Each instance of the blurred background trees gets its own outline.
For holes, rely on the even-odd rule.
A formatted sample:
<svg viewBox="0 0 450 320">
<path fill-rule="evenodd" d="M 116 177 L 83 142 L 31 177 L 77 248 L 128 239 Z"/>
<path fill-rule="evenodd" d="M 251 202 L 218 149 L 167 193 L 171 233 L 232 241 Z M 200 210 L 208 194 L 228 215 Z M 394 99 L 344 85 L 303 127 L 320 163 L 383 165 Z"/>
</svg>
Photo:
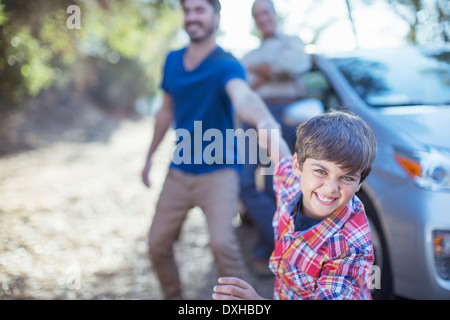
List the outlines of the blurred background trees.
<svg viewBox="0 0 450 320">
<path fill-rule="evenodd" d="M 132 111 L 137 98 L 144 95 L 152 96 L 156 92 L 160 77 L 162 63 L 169 48 L 176 45 L 177 33 L 182 23 L 178 0 L 88 0 L 82 1 L 56 0 L 0 0 L 0 111 L 6 112 L 20 106 L 22 99 L 36 96 L 50 88 L 56 95 L 63 96 L 69 91 L 81 92 L 90 96 L 100 105 L 113 111 Z M 72 15 L 67 9 L 72 5 L 79 6 L 81 14 L 81 29 L 69 29 L 66 22 Z"/>
<path fill-rule="evenodd" d="M 407 35 L 408 42 L 412 44 L 432 42 L 449 42 L 450 32 L 450 2 L 447 0 L 386 0 L 394 12 L 409 25 L 409 31 Z"/>
<path fill-rule="evenodd" d="M 134 112 L 137 101 L 149 101 L 157 94 L 163 62 L 167 51 L 180 45 L 182 22 L 179 0 L 0 0 L 0 115 L 23 106 L 24 99 L 36 97 L 49 90 L 57 97 L 66 97 L 68 92 L 78 92 L 88 96 L 101 106 L 115 112 Z M 449 41 L 450 27 L 450 2 L 446 0 L 316 0 L 309 3 L 310 12 L 321 13 L 321 19 L 311 32 L 313 42 L 320 38 L 323 30 L 333 28 L 338 19 L 348 19 L 358 47 L 358 30 L 365 17 L 358 17 L 359 8 L 383 2 L 409 27 L 406 37 L 409 44 L 435 44 Z M 323 14 L 330 2 L 342 1 L 346 6 L 348 13 L 347 17 L 326 19 Z M 79 6 L 81 14 L 81 29 L 68 29 L 67 22 L 71 14 L 66 11 L 70 5 Z M 298 0 L 275 0 L 275 3 L 291 3 Z M 303 23 L 303 17 L 297 17 L 299 24 Z M 239 0 L 222 0 L 223 4 L 228 1 Z"/>
<path fill-rule="evenodd" d="M 398 22 L 404 24 L 408 30 L 405 36 L 405 42 L 411 45 L 435 45 L 449 42 L 450 36 L 450 1 L 446 0 L 337 0 L 345 3 L 347 14 L 344 18 L 349 22 L 355 43 L 358 48 L 361 39 L 359 39 L 359 32 L 363 24 L 373 23 L 375 22 L 368 22 L 371 17 L 358 15 L 362 7 L 370 9 L 376 4 L 384 4 L 389 12 L 394 14 L 397 18 Z M 319 39 L 323 31 L 333 27 L 343 19 L 334 15 L 332 18 L 324 19 L 322 26 L 313 30 L 314 35 L 313 42 Z M 325 7 L 333 0 L 315 0 L 310 9 L 313 11 L 320 7 Z M 385 21 L 381 20 L 374 23 L 385 26 L 389 30 L 389 26 Z M 295 0 L 285 0 L 288 1 L 297 1 Z"/>
</svg>

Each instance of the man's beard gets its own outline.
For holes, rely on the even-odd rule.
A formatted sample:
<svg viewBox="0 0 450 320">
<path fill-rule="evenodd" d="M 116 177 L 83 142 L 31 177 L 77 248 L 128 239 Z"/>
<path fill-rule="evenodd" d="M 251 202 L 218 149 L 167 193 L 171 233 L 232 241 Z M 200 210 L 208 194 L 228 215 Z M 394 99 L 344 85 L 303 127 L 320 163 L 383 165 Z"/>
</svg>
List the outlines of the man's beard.
<svg viewBox="0 0 450 320">
<path fill-rule="evenodd" d="M 205 30 L 205 33 L 197 36 L 189 34 L 189 31 L 188 33 L 191 42 L 195 43 L 199 43 L 210 37 L 215 31 L 215 29 L 212 25 L 212 24 L 207 27 L 203 27 L 205 26 L 201 23 L 199 22 L 193 22 L 189 24 L 196 24 L 200 26 L 202 30 Z M 186 25 L 185 27 L 185 31 L 186 30 L 189 25 Z"/>
</svg>

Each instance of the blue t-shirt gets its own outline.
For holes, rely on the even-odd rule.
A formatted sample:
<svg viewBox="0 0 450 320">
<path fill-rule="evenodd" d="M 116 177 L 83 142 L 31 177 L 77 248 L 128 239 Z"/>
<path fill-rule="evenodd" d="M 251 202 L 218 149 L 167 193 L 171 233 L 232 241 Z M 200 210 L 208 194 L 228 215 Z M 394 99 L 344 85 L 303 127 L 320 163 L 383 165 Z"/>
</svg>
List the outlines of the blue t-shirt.
<svg viewBox="0 0 450 320">
<path fill-rule="evenodd" d="M 196 174 L 209 172 L 226 167 L 231 167 L 238 170 L 236 142 L 226 139 L 228 130 L 234 130 L 233 109 L 225 90 L 225 85 L 229 80 L 237 78 L 245 80 L 245 72 L 243 67 L 232 55 L 218 46 L 193 71 L 186 71 L 183 64 L 183 57 L 187 48 L 170 52 L 166 60 L 161 88 L 173 98 L 174 124 L 177 140 L 177 144 L 173 153 L 171 167 L 180 169 L 187 172 Z"/>
</svg>

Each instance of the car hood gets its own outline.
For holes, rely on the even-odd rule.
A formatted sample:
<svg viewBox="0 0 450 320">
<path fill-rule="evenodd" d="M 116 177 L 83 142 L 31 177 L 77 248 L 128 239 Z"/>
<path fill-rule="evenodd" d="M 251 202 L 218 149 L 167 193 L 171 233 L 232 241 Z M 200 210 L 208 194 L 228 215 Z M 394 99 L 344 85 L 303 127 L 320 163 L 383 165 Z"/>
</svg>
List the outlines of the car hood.
<svg viewBox="0 0 450 320">
<path fill-rule="evenodd" d="M 405 107 L 391 107 L 383 108 L 380 112 L 395 126 L 399 129 L 404 131 L 408 135 L 412 136 L 420 142 L 430 146 L 444 147 L 450 149 L 450 106 L 417 106 Z"/>
</svg>

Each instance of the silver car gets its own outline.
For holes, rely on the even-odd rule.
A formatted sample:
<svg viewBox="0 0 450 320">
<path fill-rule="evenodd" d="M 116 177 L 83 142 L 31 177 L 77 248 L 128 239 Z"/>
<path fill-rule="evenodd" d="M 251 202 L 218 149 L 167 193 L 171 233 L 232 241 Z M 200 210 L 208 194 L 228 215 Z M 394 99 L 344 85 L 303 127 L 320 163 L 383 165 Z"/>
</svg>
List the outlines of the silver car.
<svg viewBox="0 0 450 320">
<path fill-rule="evenodd" d="M 297 124 L 316 114 L 332 109 L 347 109 L 363 118 L 374 130 L 378 143 L 377 157 L 372 172 L 364 183 L 358 195 L 365 205 L 370 222 L 376 259 L 375 264 L 379 273 L 379 282 L 373 289 L 373 298 L 387 299 L 396 296 L 412 299 L 450 299 L 450 47 L 437 49 L 409 47 L 401 49 L 364 50 L 335 54 L 313 54 L 314 69 L 305 76 L 311 98 L 293 104 L 286 113 L 286 120 Z"/>
</svg>

